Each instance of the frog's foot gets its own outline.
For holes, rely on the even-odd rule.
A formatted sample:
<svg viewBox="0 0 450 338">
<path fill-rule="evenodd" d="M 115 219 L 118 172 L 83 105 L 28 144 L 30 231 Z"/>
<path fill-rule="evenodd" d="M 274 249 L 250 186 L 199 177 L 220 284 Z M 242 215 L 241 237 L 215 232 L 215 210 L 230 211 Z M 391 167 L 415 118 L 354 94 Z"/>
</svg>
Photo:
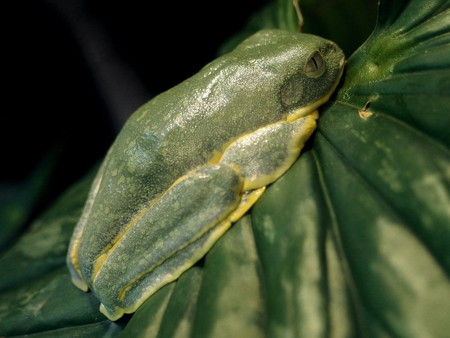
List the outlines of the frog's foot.
<svg viewBox="0 0 450 338">
<path fill-rule="evenodd" d="M 118 319 L 125 313 L 132 313 L 149 297 L 163 286 L 173 281 L 205 255 L 219 238 L 227 231 L 234 219 L 232 216 L 237 209 L 245 212 L 241 202 L 243 182 L 239 173 L 229 165 L 219 163 L 202 167 L 189 173 L 178 180 L 160 197 L 138 213 L 108 252 L 104 253 L 100 258 L 102 264 L 96 264 L 97 269 L 93 283 L 93 290 L 101 301 L 101 311 L 112 320 Z M 248 202 L 254 200 L 256 194 L 245 194 L 244 200 Z"/>
</svg>

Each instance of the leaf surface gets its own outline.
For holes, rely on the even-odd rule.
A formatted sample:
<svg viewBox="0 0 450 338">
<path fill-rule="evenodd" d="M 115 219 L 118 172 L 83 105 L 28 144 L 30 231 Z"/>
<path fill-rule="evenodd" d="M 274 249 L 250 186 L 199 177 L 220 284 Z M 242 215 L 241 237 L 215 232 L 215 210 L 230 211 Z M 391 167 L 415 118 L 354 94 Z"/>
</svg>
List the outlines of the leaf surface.
<svg viewBox="0 0 450 338">
<path fill-rule="evenodd" d="M 0 282 L 0 335 L 60 336 L 135 337 L 212 337 L 244 335 L 248 337 L 442 337 L 450 332 L 448 317 L 450 310 L 450 149 L 450 1 L 426 0 L 381 0 L 376 28 L 371 36 L 348 60 L 342 84 L 328 104 L 321 109 L 318 130 L 300 158 L 284 176 L 270 186 L 248 215 L 234 225 L 203 260 L 150 298 L 136 313 L 115 323 L 106 320 L 98 311 L 98 302 L 92 294 L 81 292 L 72 286 L 64 261 L 67 243 L 80 212 L 92 177 L 88 177 L 67 193 L 45 214 L 38 219 L 27 233 L 0 258 L 0 266 L 5 273 Z M 263 27 L 280 27 L 291 30 L 296 27 L 295 16 L 283 6 L 276 11 L 259 13 Z"/>
</svg>

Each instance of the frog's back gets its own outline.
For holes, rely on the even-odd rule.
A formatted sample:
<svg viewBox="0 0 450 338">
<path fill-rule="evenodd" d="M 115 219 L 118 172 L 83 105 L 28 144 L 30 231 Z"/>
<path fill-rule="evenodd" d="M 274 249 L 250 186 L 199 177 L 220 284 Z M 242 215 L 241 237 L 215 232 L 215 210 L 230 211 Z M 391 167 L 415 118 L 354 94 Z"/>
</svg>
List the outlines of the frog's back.
<svg viewBox="0 0 450 338">
<path fill-rule="evenodd" d="M 101 186 L 98 193 L 98 203 L 109 205 L 98 209 L 110 210 L 115 209 L 114 213 L 103 213 L 97 217 L 107 223 L 129 223 L 120 216 L 134 214 L 163 192 L 177 179 L 191 170 L 206 163 L 213 157 L 215 152 L 223 149 L 224 144 L 241 135 L 255 130 L 261 126 L 278 121 L 282 113 L 277 92 L 277 70 L 273 69 L 258 56 L 247 52 L 246 56 L 232 54 L 217 59 L 203 68 L 199 73 L 151 100 L 132 115 L 116 140 L 107 158 Z M 263 114 L 268 110 L 272 114 Z"/>
<path fill-rule="evenodd" d="M 190 171 L 208 162 L 214 155 L 216 151 L 221 151 L 224 144 L 242 134 L 250 132 L 267 123 L 274 122 L 271 118 L 259 113 L 264 109 L 272 107 L 273 112 L 279 109 L 274 96 L 267 93 L 267 88 L 256 86 L 257 81 L 249 84 L 248 77 L 256 78 L 261 75 L 257 69 L 253 70 L 254 74 L 250 74 L 252 67 L 229 59 L 224 61 L 218 59 L 196 75 L 150 101 L 132 115 L 116 140 L 105 159 L 101 182 L 87 221 L 89 225 L 85 227 L 85 235 L 79 249 L 86 257 L 84 261 L 97 257 L 104 249 L 108 247 L 138 213 L 164 192 L 176 180 Z M 248 91 L 250 86 L 255 86 L 254 91 L 264 90 L 266 99 L 252 106 L 238 103 L 248 101 Z M 260 122 L 255 123 L 254 119 L 245 116 L 260 116 Z M 235 90 L 238 85 L 242 86 L 241 90 Z M 230 93 L 230 86 L 234 89 L 234 93 Z M 85 275 L 90 275 L 89 271 L 84 271 Z M 112 231 L 107 233 L 106 228 Z M 88 270 L 90 264 L 86 264 Z"/>
<path fill-rule="evenodd" d="M 286 112 L 291 108 L 280 102 L 280 89 L 288 78 L 292 77 L 299 68 L 303 69 L 308 50 L 303 51 L 300 43 L 310 43 L 307 37 L 298 42 L 293 34 L 280 31 L 266 31 L 242 44 L 233 52 L 217 59 L 206 66 L 197 74 L 153 99 L 133 114 L 115 141 L 106 158 L 100 173 L 101 179 L 88 215 L 84 215 L 86 235 L 80 245 L 80 252 L 84 254 L 85 277 L 89 277 L 95 257 L 108 248 L 139 212 L 146 208 L 176 180 L 190 171 L 210 161 L 216 151 L 222 151 L 225 144 L 237 137 L 286 118 Z M 294 55 L 299 55 L 300 62 L 292 62 Z"/>
</svg>

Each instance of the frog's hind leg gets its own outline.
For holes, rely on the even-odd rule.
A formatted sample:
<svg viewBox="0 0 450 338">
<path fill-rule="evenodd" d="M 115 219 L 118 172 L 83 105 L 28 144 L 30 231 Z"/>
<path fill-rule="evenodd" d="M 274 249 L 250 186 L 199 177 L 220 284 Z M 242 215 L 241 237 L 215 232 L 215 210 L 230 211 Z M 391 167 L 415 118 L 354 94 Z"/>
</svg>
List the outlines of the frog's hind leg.
<svg viewBox="0 0 450 338">
<path fill-rule="evenodd" d="M 104 256 L 93 281 L 95 292 L 102 302 L 101 311 L 111 319 L 119 318 L 123 313 L 133 313 L 149 296 L 168 283 L 173 281 L 205 255 L 230 226 L 234 218 L 230 217 L 239 206 L 241 201 L 243 182 L 241 174 L 227 164 L 211 164 L 192 171 L 175 182 L 163 195 L 139 212 L 130 222 L 125 232 L 118 237 L 116 242 Z"/>
</svg>

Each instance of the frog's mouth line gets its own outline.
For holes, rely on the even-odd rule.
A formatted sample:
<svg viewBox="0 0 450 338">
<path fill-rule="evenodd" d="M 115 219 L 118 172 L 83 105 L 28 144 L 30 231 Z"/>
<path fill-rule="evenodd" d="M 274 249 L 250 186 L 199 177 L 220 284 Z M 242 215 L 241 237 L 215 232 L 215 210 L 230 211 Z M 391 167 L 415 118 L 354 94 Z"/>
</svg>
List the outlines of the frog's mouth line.
<svg viewBox="0 0 450 338">
<path fill-rule="evenodd" d="M 307 106 L 301 107 L 294 110 L 288 114 L 286 118 L 287 122 L 292 122 L 308 115 L 316 111 L 318 107 L 327 102 L 332 95 L 336 89 L 339 83 L 343 73 L 345 67 L 342 67 L 336 81 L 331 88 L 323 97 Z"/>
</svg>

